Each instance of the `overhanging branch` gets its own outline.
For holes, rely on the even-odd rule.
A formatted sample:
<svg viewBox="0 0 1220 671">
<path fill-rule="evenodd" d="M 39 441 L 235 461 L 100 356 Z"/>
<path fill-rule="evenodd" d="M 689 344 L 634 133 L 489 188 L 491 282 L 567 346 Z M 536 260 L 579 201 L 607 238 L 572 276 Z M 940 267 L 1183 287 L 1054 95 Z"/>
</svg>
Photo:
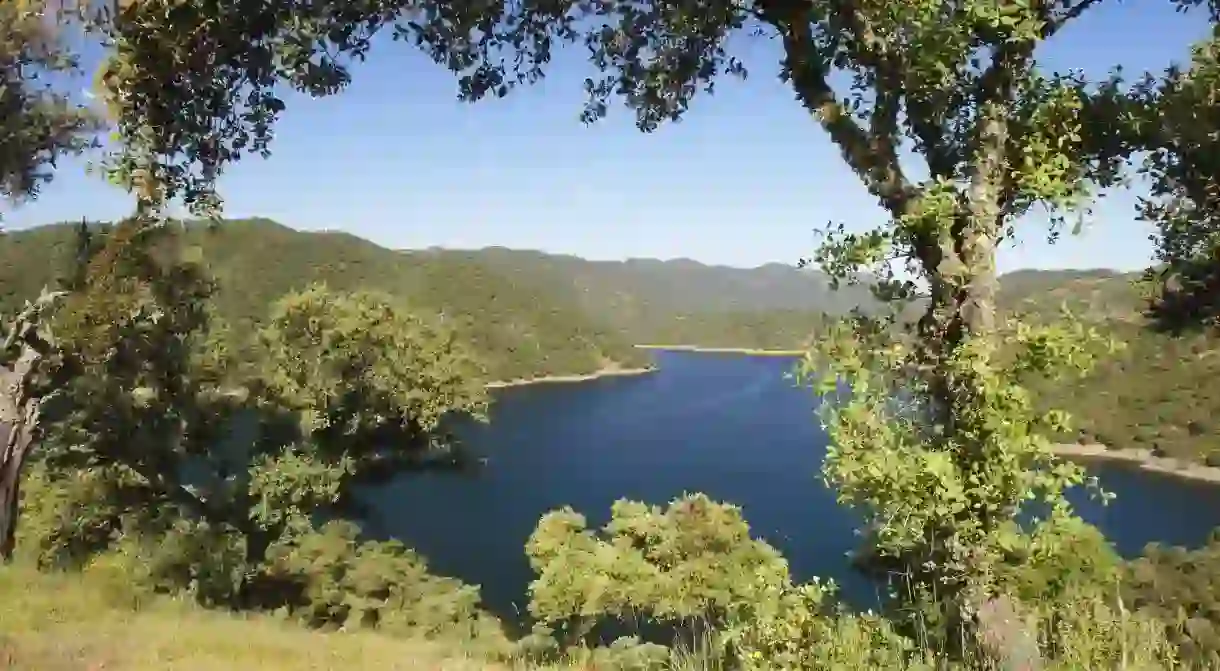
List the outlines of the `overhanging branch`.
<svg viewBox="0 0 1220 671">
<path fill-rule="evenodd" d="M 1087 10 L 1101 3 L 1102 0 L 1081 0 L 1077 3 L 1067 7 L 1066 11 L 1056 16 L 1048 16 L 1044 24 L 1042 32 L 1042 40 L 1048 39 L 1069 23 L 1078 18 Z"/>
<path fill-rule="evenodd" d="M 896 129 L 896 124 L 899 107 L 897 95 L 879 95 L 871 127 L 867 132 L 843 105 L 828 82 L 829 66 L 816 47 L 808 18 L 808 4 L 796 2 L 777 7 L 770 3 L 762 4 L 762 14 L 781 34 L 786 55 L 785 66 L 799 100 L 808 110 L 816 115 L 820 123 L 840 149 L 846 162 L 864 181 L 867 188 L 895 217 L 905 212 L 912 190 L 898 163 Z M 878 81 L 879 91 L 894 80 Z M 884 77 L 883 68 L 877 75 Z"/>
</svg>

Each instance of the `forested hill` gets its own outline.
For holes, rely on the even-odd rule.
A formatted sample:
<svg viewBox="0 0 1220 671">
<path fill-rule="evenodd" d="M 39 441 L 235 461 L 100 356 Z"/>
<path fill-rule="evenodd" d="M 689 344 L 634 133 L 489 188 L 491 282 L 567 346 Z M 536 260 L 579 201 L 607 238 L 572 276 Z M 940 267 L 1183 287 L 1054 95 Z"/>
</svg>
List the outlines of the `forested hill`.
<svg viewBox="0 0 1220 671">
<path fill-rule="evenodd" d="M 1037 270 L 1027 269 L 1005 274 L 1000 279 L 1001 289 L 999 307 L 1005 312 L 1019 312 L 1045 317 L 1054 317 L 1064 305 L 1074 314 L 1090 321 L 1139 321 L 1145 303 L 1136 284 L 1142 273 L 1124 273 L 1108 269 L 1058 270 Z"/>
<path fill-rule="evenodd" d="M 1058 382 L 1037 387 L 1045 405 L 1071 411 L 1082 430 L 1080 440 L 1102 443 L 1115 448 L 1141 448 L 1188 460 L 1209 460 L 1220 466 L 1220 384 L 1220 338 L 1208 333 L 1171 334 L 1159 332 L 1142 314 L 1147 303 L 1137 283 L 1142 273 L 1121 273 L 1105 270 L 1024 271 L 1002 276 L 1000 304 L 1003 309 L 1050 318 L 1064 305 L 1104 333 L 1125 344 L 1125 349 L 1101 360 L 1090 376 L 1078 382 Z"/>
<path fill-rule="evenodd" d="M 710 265 L 687 259 L 661 260 L 591 261 L 574 256 L 493 247 L 476 250 L 453 250 L 435 249 L 406 253 L 412 258 L 484 264 L 508 276 L 562 288 L 591 317 L 634 343 L 789 349 L 805 344 L 819 325 L 821 313 L 842 314 L 869 298 L 867 291 L 855 287 L 832 291 L 824 274 L 787 265 L 775 263 L 749 269 Z"/>
<path fill-rule="evenodd" d="M 217 227 L 190 226 L 185 244 L 197 248 L 221 288 L 215 299 L 218 311 L 241 334 L 250 334 L 254 324 L 264 318 L 272 302 L 289 291 L 322 281 L 337 290 L 371 289 L 387 292 L 421 311 L 439 315 L 463 332 L 476 346 L 494 379 L 513 379 L 545 375 L 586 373 L 613 366 L 637 367 L 649 363 L 645 355 L 607 329 L 598 326 L 559 290 L 519 278 L 510 278 L 483 264 L 451 257 L 424 262 L 343 233 L 302 233 L 266 220 L 228 221 Z M 34 295 L 71 261 L 75 242 L 74 226 L 56 225 L 6 234 L 0 242 L 0 309 L 11 310 L 15 301 Z"/>
<path fill-rule="evenodd" d="M 247 334 L 276 297 L 319 280 L 338 290 L 365 288 L 384 291 L 462 326 L 488 361 L 493 376 L 499 379 L 590 372 L 613 365 L 632 367 L 648 363 L 648 355 L 632 346 L 643 343 L 789 348 L 808 341 L 823 307 L 834 312 L 852 307 L 849 300 L 828 290 L 824 276 L 777 264 L 750 270 L 708 266 L 690 260 L 594 262 L 573 257 L 504 249 L 393 251 L 345 233 L 306 233 L 263 219 L 228 221 L 215 227 L 189 226 L 186 244 L 197 248 L 221 287 L 216 302 L 222 316 Z M 53 280 L 71 263 L 75 242 L 75 225 L 59 224 L 0 235 L 0 310 L 10 310 Z"/>
</svg>

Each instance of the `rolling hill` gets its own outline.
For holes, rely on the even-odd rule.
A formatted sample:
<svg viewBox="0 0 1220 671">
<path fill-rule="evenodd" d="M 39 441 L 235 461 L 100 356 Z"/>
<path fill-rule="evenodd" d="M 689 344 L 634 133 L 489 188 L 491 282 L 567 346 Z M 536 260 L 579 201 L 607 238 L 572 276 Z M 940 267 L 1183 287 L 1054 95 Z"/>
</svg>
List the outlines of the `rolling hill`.
<svg viewBox="0 0 1220 671">
<path fill-rule="evenodd" d="M 369 289 L 386 292 L 422 311 L 443 316 L 471 339 L 483 356 L 494 379 L 504 380 L 548 375 L 589 373 L 606 367 L 646 365 L 649 361 L 637 349 L 584 316 L 579 307 L 545 286 L 507 278 L 482 265 L 450 259 L 421 263 L 348 234 L 307 234 L 264 220 L 227 222 L 216 229 L 192 225 L 184 237 L 185 245 L 197 247 L 220 287 L 215 299 L 219 314 L 241 333 L 250 333 L 277 297 L 319 281 L 337 290 Z M 35 294 L 69 264 L 75 243 L 72 226 L 56 225 L 4 235 L 0 240 L 0 310 L 11 309 L 17 301 Z"/>
<path fill-rule="evenodd" d="M 591 317 L 635 344 L 682 344 L 768 348 L 790 348 L 805 343 L 818 324 L 821 312 L 844 313 L 869 297 L 863 290 L 832 291 L 824 274 L 775 263 L 749 269 L 709 265 L 690 260 L 631 259 L 623 261 L 590 261 L 574 256 L 493 247 L 476 250 L 434 250 L 407 253 L 409 257 L 448 260 L 458 259 L 488 267 L 509 277 L 525 279 L 543 277 L 548 285 L 561 288 Z"/>
<path fill-rule="evenodd" d="M 1079 434 L 1063 438 L 1102 443 L 1114 449 L 1138 448 L 1189 461 L 1209 461 L 1220 466 L 1220 345 L 1220 337 L 1213 333 L 1199 332 L 1176 335 L 1156 331 L 1141 314 L 1147 304 L 1138 285 L 1142 273 L 1121 273 L 1105 270 L 1035 271 L 1026 270 L 1002 276 L 1000 304 L 1003 309 L 1045 319 L 1053 318 L 1062 304 L 1123 345 L 1124 349 L 1098 362 L 1093 372 L 1083 380 L 1040 385 L 1034 387 L 1044 405 L 1070 411 L 1079 427 Z"/>
<path fill-rule="evenodd" d="M 232 220 L 215 227 L 189 225 L 183 243 L 197 248 L 221 287 L 216 300 L 220 314 L 240 331 L 251 331 L 277 297 L 317 281 L 339 290 L 372 289 L 387 292 L 420 309 L 456 321 L 485 355 L 496 379 L 593 372 L 605 367 L 646 365 L 650 358 L 634 344 L 662 342 L 716 346 L 792 347 L 807 341 L 817 325 L 822 307 L 837 311 L 851 308 L 850 297 L 833 293 L 822 275 L 777 264 L 750 269 L 709 266 L 688 260 L 596 262 L 575 257 L 496 248 L 477 250 L 390 250 L 343 232 L 305 233 L 265 219 Z M 5 234 L 0 240 L 0 311 L 10 310 L 54 280 L 73 259 L 75 225 L 58 224 Z"/>
</svg>

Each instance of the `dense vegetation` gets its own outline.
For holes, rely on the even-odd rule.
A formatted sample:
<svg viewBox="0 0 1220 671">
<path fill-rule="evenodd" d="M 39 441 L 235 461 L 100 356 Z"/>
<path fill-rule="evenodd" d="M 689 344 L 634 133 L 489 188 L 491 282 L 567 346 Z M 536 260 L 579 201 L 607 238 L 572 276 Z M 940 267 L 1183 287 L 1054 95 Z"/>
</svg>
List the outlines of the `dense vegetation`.
<svg viewBox="0 0 1220 671">
<path fill-rule="evenodd" d="M 471 340 L 486 359 L 491 379 L 506 380 L 558 374 L 583 374 L 609 367 L 640 367 L 648 364 L 647 359 L 626 341 L 596 325 L 561 293 L 553 291 L 536 278 L 508 277 L 476 262 L 452 258 L 419 261 L 343 233 L 303 234 L 267 221 L 232 222 L 212 230 L 202 225 L 191 226 L 183 244 L 195 250 L 219 286 L 214 300 L 217 311 L 240 339 L 249 339 L 257 325 L 266 320 L 271 304 L 285 294 L 319 282 L 339 291 L 362 289 L 385 292 L 410 303 L 417 311 L 441 315 Z M 76 226 L 59 225 L 6 235 L 0 242 L 0 282 L 4 307 L 11 309 L 56 280 L 75 258 Z"/>
<path fill-rule="evenodd" d="M 218 312 L 240 335 L 247 335 L 265 318 L 272 302 L 287 292 L 321 281 L 336 290 L 368 289 L 382 291 L 410 302 L 416 310 L 443 315 L 466 335 L 485 358 L 492 379 L 504 380 L 558 374 L 582 374 L 613 366 L 640 367 L 649 364 L 647 355 L 632 345 L 656 343 L 790 349 L 807 343 L 823 310 L 844 312 L 854 306 L 831 294 L 820 276 L 788 267 L 726 268 L 681 261 L 592 262 L 577 258 L 501 249 L 466 251 L 439 250 L 396 252 L 344 233 L 302 233 L 266 220 L 229 221 L 210 229 L 201 224 L 190 226 L 183 244 L 197 252 L 219 285 L 214 300 Z M 77 226 L 62 224 L 11 233 L 0 239 L 0 309 L 13 310 L 63 273 L 75 259 Z"/>
<path fill-rule="evenodd" d="M 1064 306 L 1103 334 L 1123 344 L 1123 349 L 1098 358 L 1089 374 L 1079 379 L 1034 385 L 1044 405 L 1069 411 L 1077 422 L 1071 431 L 1061 432 L 1058 438 L 1070 442 L 1100 443 L 1115 449 L 1142 449 L 1192 462 L 1220 463 L 1220 445 L 1215 444 L 1216 418 L 1220 412 L 1220 388 L 1214 383 L 1220 373 L 1220 335 L 1210 330 L 1172 332 L 1152 327 L 1145 317 L 1149 307 L 1148 286 L 1142 275 L 1100 271 L 1022 271 L 1001 277 L 1000 306 L 1029 322 L 1054 320 Z"/>
<path fill-rule="evenodd" d="M 1131 85 L 1039 70 L 1035 51 L 1100 2 L 953 2 L 465 3 L 365 0 L 322 3 L 130 0 L 60 13 L 100 37 L 106 56 L 97 84 L 116 133 L 104 172 L 136 200 L 133 216 L 95 238 L 76 239 L 58 292 L 41 294 L 4 325 L 0 364 L 0 555 L 26 565 L 5 568 L 4 584 L 49 585 L 29 570 L 81 572 L 133 606 L 170 599 L 328 629 L 371 628 L 386 636 L 444 641 L 489 660 L 543 664 L 572 659 L 587 668 L 870 669 L 1099 669 L 1220 667 L 1216 550 L 1158 550 L 1129 565 L 1071 511 L 1063 491 L 1088 482 L 1080 466 L 1058 460 L 1046 436 L 1069 429 L 1047 392 L 1105 357 L 1096 326 L 1129 323 L 1093 309 L 1055 319 L 1011 316 L 998 306 L 995 248 L 1037 206 L 1062 218 L 1085 205 L 1093 187 L 1113 185 L 1141 154 L 1155 186 L 1140 213 L 1158 225 L 1162 269 L 1151 316 L 1166 333 L 1207 332 L 1217 324 L 1213 296 L 1220 48 L 1215 36 L 1195 51 L 1192 65 Z M 822 321 L 805 364 L 831 438 L 824 479 L 864 520 L 856 564 L 889 590 L 880 613 L 848 613 L 823 581 L 795 584 L 776 550 L 751 538 L 738 509 L 691 494 L 662 507 L 621 501 L 601 529 L 567 508 L 544 515 L 525 549 L 539 578 L 531 585 L 532 634 L 514 640 L 478 607 L 476 589 L 428 573 L 424 560 L 399 543 L 365 541 L 359 531 L 361 485 L 419 470 L 468 467 L 450 423 L 483 417 L 487 394 L 480 349 L 512 345 L 451 317 L 441 280 L 484 271 L 481 264 L 440 265 L 439 306 L 344 278 L 374 279 L 358 253 L 340 261 L 302 251 L 287 283 L 268 282 L 254 301 L 234 296 L 249 277 L 224 270 L 243 246 L 209 254 L 199 228 L 182 235 L 163 218 L 163 205 L 180 198 L 194 214 L 218 215 L 217 178 L 243 152 L 269 152 L 283 85 L 318 95 L 336 93 L 349 81 L 343 57 L 361 57 L 387 23 L 459 75 L 463 96 L 473 100 L 539 79 L 556 40 L 583 41 L 602 77 L 587 80 L 587 121 L 604 116 L 610 97 L 623 95 L 644 131 L 685 115 L 692 98 L 722 75 L 744 72 L 725 46 L 733 35 L 771 35 L 783 49 L 782 75 L 889 217 L 871 232 L 833 231 L 814 257 L 834 285 L 867 279 L 879 303 L 864 313 Z M 23 0 L 0 5 L 0 73 L 18 92 L 7 96 L 0 175 L 7 196 L 33 197 L 55 160 L 93 137 L 68 100 L 34 92 L 71 67 L 46 19 L 62 6 Z M 501 332 L 563 327 L 592 340 L 582 321 L 512 320 L 525 301 L 508 297 Z M 667 645 L 607 635 L 641 621 Z M 1018 277 L 1036 300 L 1051 293 L 1032 276 Z M 530 274 L 485 274 L 531 290 Z M 37 599 L 6 599 L 36 622 Z M 1046 512 L 1027 526 L 1016 522 L 1032 503 Z M 897 260 L 918 283 L 893 275 Z M 927 170 L 910 170 L 906 150 Z"/>
</svg>

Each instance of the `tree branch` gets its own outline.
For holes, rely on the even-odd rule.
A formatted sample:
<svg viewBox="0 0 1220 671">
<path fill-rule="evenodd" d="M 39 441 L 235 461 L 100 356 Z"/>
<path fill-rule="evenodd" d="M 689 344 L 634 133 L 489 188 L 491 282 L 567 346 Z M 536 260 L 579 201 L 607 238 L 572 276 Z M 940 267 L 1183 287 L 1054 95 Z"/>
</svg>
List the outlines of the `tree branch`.
<svg viewBox="0 0 1220 671">
<path fill-rule="evenodd" d="M 1068 7 L 1066 11 L 1058 16 L 1054 17 L 1048 16 L 1044 25 L 1042 32 L 1042 39 L 1045 40 L 1050 38 L 1066 25 L 1072 21 L 1078 18 L 1086 11 L 1092 7 L 1100 4 L 1101 0 L 1082 0 L 1075 5 Z"/>
<path fill-rule="evenodd" d="M 863 180 L 869 191 L 895 216 L 905 212 L 912 190 L 897 161 L 896 120 L 900 105 L 896 95 L 881 95 L 882 82 L 878 83 L 879 97 L 873 117 L 871 132 L 865 130 L 845 108 L 828 82 L 829 68 L 824 57 L 816 50 L 808 18 L 808 4 L 795 1 L 778 8 L 772 3 L 761 3 L 762 15 L 781 33 L 786 54 L 785 65 L 798 99 L 808 110 L 816 115 L 820 123 L 840 149 L 846 162 Z M 896 129 L 885 135 L 888 127 Z"/>
</svg>

